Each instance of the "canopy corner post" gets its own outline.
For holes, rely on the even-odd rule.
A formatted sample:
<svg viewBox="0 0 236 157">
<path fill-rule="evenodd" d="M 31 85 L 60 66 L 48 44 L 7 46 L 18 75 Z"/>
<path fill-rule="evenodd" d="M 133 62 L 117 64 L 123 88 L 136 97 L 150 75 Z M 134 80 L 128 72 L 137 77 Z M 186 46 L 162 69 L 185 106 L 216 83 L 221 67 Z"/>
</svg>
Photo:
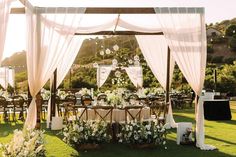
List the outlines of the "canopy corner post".
<svg viewBox="0 0 236 157">
<path fill-rule="evenodd" d="M 164 114 L 165 116 L 168 111 L 169 106 L 170 104 L 169 105 L 170 97 L 169 91 L 170 89 L 170 49 L 168 45 L 167 56 L 167 67 L 166 71 L 167 69 L 166 78 L 166 88 L 165 101 L 165 105 Z"/>
<path fill-rule="evenodd" d="M 38 92 L 36 96 L 36 101 L 35 99 L 37 109 L 36 122 L 35 130 L 36 129 L 38 129 L 38 131 L 41 127 L 41 110 L 43 102 L 42 95 L 41 97 L 41 92 Z"/>
<path fill-rule="evenodd" d="M 27 94 L 27 106 L 29 107 L 32 100 L 32 95 L 31 95 L 29 86 L 28 84 L 27 91 L 28 89 Z"/>
<path fill-rule="evenodd" d="M 55 117 L 56 113 L 56 94 L 57 90 L 56 92 L 57 88 L 57 84 L 56 86 L 57 82 L 57 70 L 56 68 L 53 74 L 53 81 L 51 91 L 51 114 L 50 118 L 52 121 L 52 117 Z"/>
</svg>

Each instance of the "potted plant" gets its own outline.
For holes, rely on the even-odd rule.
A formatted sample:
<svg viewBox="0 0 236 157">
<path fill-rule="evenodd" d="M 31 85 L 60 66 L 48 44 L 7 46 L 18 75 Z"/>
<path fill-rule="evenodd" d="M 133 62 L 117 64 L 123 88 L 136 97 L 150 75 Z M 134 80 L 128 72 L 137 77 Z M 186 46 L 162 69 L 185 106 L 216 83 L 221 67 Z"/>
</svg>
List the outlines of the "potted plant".
<svg viewBox="0 0 236 157">
<path fill-rule="evenodd" d="M 70 145 L 71 145 L 80 150 L 96 149 L 100 148 L 101 145 L 100 144 L 109 142 L 111 140 L 111 136 L 107 133 L 108 124 L 106 122 L 100 121 L 72 121 L 72 122 L 68 124 L 63 128 L 62 132 L 64 137 L 63 140 Z"/>
<path fill-rule="evenodd" d="M 46 152 L 45 150 L 44 143 L 43 135 L 44 131 L 31 129 L 24 129 L 22 130 L 15 130 L 14 133 L 12 140 L 7 144 L 1 145 L 2 152 L 2 156 L 7 157 L 11 157 L 15 156 L 20 157 L 44 157 Z"/>
<path fill-rule="evenodd" d="M 156 122 L 155 121 L 145 122 L 138 122 L 132 121 L 128 123 L 121 125 L 120 133 L 118 135 L 118 140 L 120 143 L 124 143 L 136 148 L 147 148 L 154 147 L 158 145 L 164 145 L 166 150 L 168 148 L 165 146 L 166 142 L 166 131 L 165 126 L 160 125 Z"/>
</svg>

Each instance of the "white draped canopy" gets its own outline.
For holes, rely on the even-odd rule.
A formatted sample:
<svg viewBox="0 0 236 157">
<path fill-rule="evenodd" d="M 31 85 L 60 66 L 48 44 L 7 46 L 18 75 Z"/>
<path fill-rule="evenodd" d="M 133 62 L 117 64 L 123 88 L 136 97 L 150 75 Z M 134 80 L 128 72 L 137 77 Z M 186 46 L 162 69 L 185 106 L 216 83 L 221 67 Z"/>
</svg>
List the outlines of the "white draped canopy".
<svg viewBox="0 0 236 157">
<path fill-rule="evenodd" d="M 14 88 L 15 86 L 15 70 L 7 67 L 0 67 L 0 85 L 5 89 L 7 89 L 8 85 L 9 85 Z"/>
<path fill-rule="evenodd" d="M 172 76 L 174 61 L 176 62 L 196 94 L 200 95 L 203 85 L 203 81 L 205 76 L 206 54 L 206 37 L 204 15 L 204 8 L 159 8 L 151 7 L 155 8 L 156 14 L 122 14 L 119 16 L 114 14 L 84 15 L 85 7 L 79 8 L 39 8 L 41 7 L 33 8 L 28 5 L 26 10 L 27 20 L 27 57 L 28 79 L 30 90 L 33 100 L 30 105 L 29 112 L 25 125 L 28 127 L 34 127 L 36 122 L 36 117 L 35 96 L 52 75 L 56 68 L 60 69 L 57 86 L 65 76 L 69 69 L 81 45 L 81 40 L 78 45 L 74 44 L 74 33 L 91 33 L 108 30 L 133 31 L 151 33 L 163 32 L 165 36 L 157 37 L 148 37 L 137 36 L 138 42 L 148 64 L 156 77 L 164 88 L 166 83 L 166 69 L 167 65 L 166 58 L 167 47 L 169 46 L 172 58 L 171 61 L 170 76 Z M 197 125 L 196 123 L 197 146 L 203 149 L 209 149 L 214 148 L 204 144 L 204 122 L 202 105 L 200 102 L 197 106 Z M 124 6 L 126 1 L 122 1 Z M 159 53 L 165 51 L 165 53 Z"/>
<path fill-rule="evenodd" d="M 138 42 L 140 48 L 148 64 L 154 75 L 166 92 L 167 76 L 167 67 L 168 61 L 167 57 L 168 53 L 168 45 L 166 41 L 164 36 L 162 35 L 155 36 L 155 35 L 150 36 L 150 35 L 140 36 L 142 35 L 136 35 L 136 38 Z M 169 101 L 170 105 L 169 106 L 168 113 L 166 119 L 166 123 L 167 121 L 170 125 L 170 126 L 174 128 L 178 126 L 177 125 L 174 120 L 172 110 L 171 101 Z M 170 56 L 170 64 L 169 81 L 171 85 L 171 83 L 174 69 L 174 60 L 172 56 Z"/>
<path fill-rule="evenodd" d="M 12 1 L 13 0 L 0 0 L 0 66 L 1 64 L 2 58 L 4 50 L 5 41 L 6 37 L 7 27 L 10 11 L 10 5 Z"/>
</svg>

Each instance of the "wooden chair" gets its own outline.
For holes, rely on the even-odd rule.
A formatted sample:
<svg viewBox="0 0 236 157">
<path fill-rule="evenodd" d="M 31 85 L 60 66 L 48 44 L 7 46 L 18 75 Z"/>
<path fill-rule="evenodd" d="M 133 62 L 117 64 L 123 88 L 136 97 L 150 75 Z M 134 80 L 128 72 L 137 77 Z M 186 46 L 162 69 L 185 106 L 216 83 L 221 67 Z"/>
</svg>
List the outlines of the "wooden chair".
<svg viewBox="0 0 236 157">
<path fill-rule="evenodd" d="M 132 121 L 133 120 L 137 121 L 141 121 L 141 117 L 142 111 L 143 106 L 139 105 L 128 105 L 130 106 L 126 106 L 124 107 L 125 113 L 125 122 L 126 124 L 129 120 L 130 122 L 130 117 Z M 135 112 L 135 113 L 133 112 L 134 110 Z"/>
<path fill-rule="evenodd" d="M 89 94 L 84 94 L 86 95 L 82 95 L 81 98 L 81 105 L 78 105 L 77 108 L 80 109 L 81 112 L 78 118 L 80 120 L 84 120 L 83 117 L 85 114 L 85 120 L 88 120 L 88 106 L 91 106 L 92 104 L 93 99 L 92 98 Z"/>
<path fill-rule="evenodd" d="M 64 101 L 63 105 L 65 108 L 65 118 L 67 121 L 69 117 L 71 112 L 72 112 L 73 116 L 75 116 L 77 119 L 77 110 L 75 105 L 77 100 L 75 96 L 76 95 L 67 95 L 65 98 L 65 103 Z"/>
<path fill-rule="evenodd" d="M 16 121 L 16 115 L 17 111 L 19 114 L 19 118 L 17 118 L 23 121 L 24 119 L 24 111 L 26 115 L 27 114 L 26 111 L 27 111 L 25 106 L 24 105 L 25 101 L 23 97 L 19 95 L 16 95 L 18 96 L 14 96 L 12 99 L 13 109 L 13 121 L 17 122 Z"/>
<path fill-rule="evenodd" d="M 113 111 L 114 107 L 112 106 L 93 106 L 92 109 L 93 109 L 95 113 L 95 117 L 97 117 L 94 119 L 101 121 L 107 122 L 111 124 L 112 124 L 113 121 L 112 116 Z"/>
<path fill-rule="evenodd" d="M 98 95 L 97 100 L 98 101 L 102 100 L 107 101 L 107 95 L 103 93 L 102 93 Z"/>
<path fill-rule="evenodd" d="M 0 112 L 3 116 L 3 120 L 6 122 L 9 121 L 10 116 L 8 115 L 9 111 L 9 107 L 8 109 L 7 104 L 8 104 L 5 97 L 1 96 L 0 97 Z M 1 121 L 1 117 L 0 119 Z"/>
<path fill-rule="evenodd" d="M 58 115 L 62 117 L 66 115 L 64 115 L 65 113 L 65 111 L 63 115 L 63 110 L 65 110 L 64 106 L 59 96 L 57 95 L 56 94 L 55 101 L 57 108 Z"/>
<path fill-rule="evenodd" d="M 46 114 L 48 107 L 48 100 L 43 100 L 43 98 L 41 95 L 41 114 L 42 120 L 46 120 Z"/>
<path fill-rule="evenodd" d="M 165 116 L 166 108 L 165 110 L 166 105 L 165 102 L 156 100 L 155 101 L 154 100 L 150 106 L 149 105 L 150 109 L 150 115 L 155 115 L 156 119 L 157 119 L 158 123 L 164 124 L 165 122 Z"/>
<path fill-rule="evenodd" d="M 92 101 L 93 101 L 92 97 L 88 94 L 84 94 L 86 95 L 82 95 L 81 98 L 81 104 L 85 106 L 87 106 L 92 105 Z"/>
<path fill-rule="evenodd" d="M 140 104 L 138 95 L 136 94 L 132 94 L 128 97 L 128 101 L 130 105 L 139 105 Z"/>
</svg>

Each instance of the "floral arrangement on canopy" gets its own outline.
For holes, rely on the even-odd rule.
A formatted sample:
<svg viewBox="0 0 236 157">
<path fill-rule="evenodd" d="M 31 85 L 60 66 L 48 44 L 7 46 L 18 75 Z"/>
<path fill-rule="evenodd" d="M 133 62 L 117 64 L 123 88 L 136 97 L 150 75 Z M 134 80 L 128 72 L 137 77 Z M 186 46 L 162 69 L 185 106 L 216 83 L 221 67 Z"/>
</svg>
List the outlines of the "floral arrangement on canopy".
<svg viewBox="0 0 236 157">
<path fill-rule="evenodd" d="M 165 146 L 165 149 L 167 149 L 166 144 L 166 135 L 167 133 L 165 125 L 158 125 L 156 121 L 142 122 L 138 122 L 132 121 L 124 125 L 123 123 L 121 126 L 121 131 L 118 135 L 119 142 L 122 143 L 133 145 L 139 145 L 148 144 L 157 145 L 161 145 Z"/>
<path fill-rule="evenodd" d="M 70 123 L 69 123 L 63 128 L 62 133 L 64 137 L 63 140 L 64 141 L 68 144 L 73 146 L 78 147 L 84 144 L 98 144 L 110 142 L 112 136 L 107 133 L 108 125 L 106 122 L 100 121 L 92 121 L 88 120 L 90 121 L 74 121 Z"/>
<path fill-rule="evenodd" d="M 8 144 L 2 145 L 1 144 L 2 154 L 5 157 L 29 157 L 36 157 L 34 156 L 40 157 L 44 157 L 46 152 L 44 145 L 44 140 L 43 135 L 44 131 L 31 129 L 26 129 L 22 130 L 15 130 L 14 133 L 12 140 Z"/>
</svg>

